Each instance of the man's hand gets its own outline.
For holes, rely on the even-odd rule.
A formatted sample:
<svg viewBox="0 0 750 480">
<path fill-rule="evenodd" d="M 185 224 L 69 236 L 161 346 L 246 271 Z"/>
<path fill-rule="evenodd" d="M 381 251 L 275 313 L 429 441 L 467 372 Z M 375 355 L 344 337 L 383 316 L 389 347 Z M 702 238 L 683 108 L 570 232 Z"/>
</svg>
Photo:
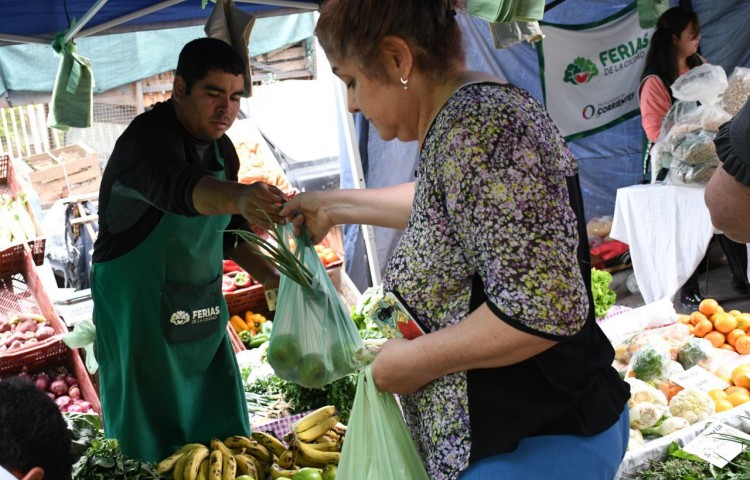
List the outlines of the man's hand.
<svg viewBox="0 0 750 480">
<path fill-rule="evenodd" d="M 320 192 L 308 192 L 299 194 L 288 200 L 279 213 L 280 216 L 285 217 L 292 222 L 295 228 L 295 235 L 299 235 L 300 227 L 304 224 L 314 244 L 320 243 L 334 225 L 329 213 L 321 206 L 320 196 Z"/>
<path fill-rule="evenodd" d="M 266 213 L 274 223 L 285 223 L 285 217 L 279 214 L 286 196 L 281 190 L 274 186 L 261 182 L 256 182 L 245 186 L 238 200 L 238 204 L 240 208 L 240 212 L 252 225 L 256 225 L 267 230 L 271 226 L 262 211 Z"/>
</svg>

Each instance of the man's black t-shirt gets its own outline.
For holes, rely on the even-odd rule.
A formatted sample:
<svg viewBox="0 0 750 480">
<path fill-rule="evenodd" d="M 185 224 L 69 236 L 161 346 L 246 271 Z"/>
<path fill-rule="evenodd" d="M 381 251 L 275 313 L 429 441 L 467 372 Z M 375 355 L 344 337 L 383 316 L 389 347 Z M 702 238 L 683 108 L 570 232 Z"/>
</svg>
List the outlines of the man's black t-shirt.
<svg viewBox="0 0 750 480">
<path fill-rule="evenodd" d="M 188 216 L 198 216 L 192 201 L 193 190 L 200 179 L 220 168 L 211 143 L 194 138 L 180 125 L 170 100 L 155 105 L 153 109 L 136 117 L 117 141 L 113 152 L 106 166 L 100 187 L 99 202 L 99 234 L 94 248 L 93 263 L 111 260 L 125 254 L 141 243 L 155 228 L 165 212 Z M 230 138 L 224 134 L 217 142 L 220 153 L 223 158 L 227 180 L 236 181 L 239 168 L 239 159 Z M 228 229 L 248 229 L 247 221 L 240 215 L 233 215 Z M 236 236 L 228 234 L 224 236 L 224 251 L 236 245 Z"/>
</svg>

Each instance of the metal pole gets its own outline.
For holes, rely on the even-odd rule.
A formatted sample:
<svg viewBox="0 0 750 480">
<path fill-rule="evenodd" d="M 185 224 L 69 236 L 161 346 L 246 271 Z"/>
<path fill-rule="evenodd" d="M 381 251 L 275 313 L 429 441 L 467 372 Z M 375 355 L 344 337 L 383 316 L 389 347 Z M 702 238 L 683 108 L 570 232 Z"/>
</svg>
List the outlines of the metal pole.
<svg viewBox="0 0 750 480">
<path fill-rule="evenodd" d="M 75 25 L 70 28 L 64 39 L 64 44 L 70 42 L 76 35 L 95 15 L 107 2 L 109 0 L 98 0 L 83 16 Z"/>
</svg>

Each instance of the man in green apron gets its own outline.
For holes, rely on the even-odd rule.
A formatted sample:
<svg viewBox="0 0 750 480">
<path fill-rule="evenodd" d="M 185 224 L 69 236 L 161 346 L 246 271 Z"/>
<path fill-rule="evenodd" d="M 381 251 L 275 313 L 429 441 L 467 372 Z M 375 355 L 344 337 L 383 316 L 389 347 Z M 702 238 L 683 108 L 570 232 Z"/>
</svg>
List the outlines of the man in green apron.
<svg viewBox="0 0 750 480">
<path fill-rule="evenodd" d="M 180 53 L 171 99 L 134 119 L 118 140 L 103 175 L 99 199 L 99 234 L 94 248 L 92 282 L 104 426 L 107 437 L 118 439 L 125 455 L 149 461 L 159 461 L 187 442 L 209 443 L 210 438 L 249 433 L 249 420 L 238 366 L 226 330 L 228 311 L 221 292 L 223 257 L 230 257 L 267 286 L 278 284 L 278 274 L 233 235 L 222 233 L 225 229 L 248 228 L 248 222 L 263 226 L 261 208 L 276 221 L 284 196 L 280 190 L 263 183 L 247 185 L 236 183 L 240 159 L 225 132 L 236 118 L 243 89 L 244 62 L 230 46 L 220 40 L 204 38 L 189 42 Z"/>
</svg>

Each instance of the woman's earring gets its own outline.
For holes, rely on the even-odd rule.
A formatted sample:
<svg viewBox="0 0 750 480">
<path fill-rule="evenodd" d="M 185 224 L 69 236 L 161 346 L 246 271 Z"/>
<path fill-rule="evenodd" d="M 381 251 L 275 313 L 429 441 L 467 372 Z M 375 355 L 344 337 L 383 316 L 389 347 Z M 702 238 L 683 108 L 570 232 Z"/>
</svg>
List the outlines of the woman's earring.
<svg viewBox="0 0 750 480">
<path fill-rule="evenodd" d="M 408 90 L 408 79 L 400 78 L 400 82 L 402 83 L 403 87 L 404 90 Z"/>
</svg>

